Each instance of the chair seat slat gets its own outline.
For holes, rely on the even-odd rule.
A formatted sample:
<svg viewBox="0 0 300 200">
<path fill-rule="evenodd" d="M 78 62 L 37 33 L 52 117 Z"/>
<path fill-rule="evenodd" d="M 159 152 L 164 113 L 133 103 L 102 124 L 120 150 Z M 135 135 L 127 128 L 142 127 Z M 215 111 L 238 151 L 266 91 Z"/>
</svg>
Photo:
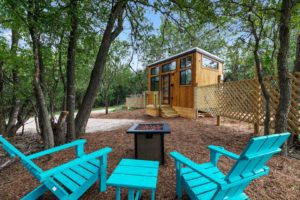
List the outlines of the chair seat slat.
<svg viewBox="0 0 300 200">
<path fill-rule="evenodd" d="M 99 168 L 100 166 L 100 160 L 98 159 L 93 159 L 88 161 L 89 163 L 94 165 L 95 167 Z"/>
<path fill-rule="evenodd" d="M 73 192 L 77 190 L 79 187 L 79 185 L 78 185 L 72 180 L 68 177 L 62 174 L 63 173 L 59 173 L 55 175 L 54 174 L 54 178 L 58 181 L 65 187 L 71 191 Z"/>
<path fill-rule="evenodd" d="M 87 179 L 91 178 L 93 175 L 94 174 L 84 168 L 80 166 L 75 166 L 71 168 L 69 168 L 78 174 L 82 176 Z"/>
<path fill-rule="evenodd" d="M 190 180 L 186 180 L 184 176 L 183 177 L 185 180 L 190 186 L 190 187 L 194 187 L 198 185 L 201 185 L 205 183 L 210 182 L 208 179 L 204 177 L 199 174 L 195 177 L 196 178 Z M 225 175 L 220 172 L 216 174 L 216 178 L 217 177 L 221 179 L 224 179 Z"/>
<path fill-rule="evenodd" d="M 217 185 L 214 183 L 210 182 L 205 184 L 192 188 L 193 193 L 197 196 L 201 194 L 209 193 L 213 191 L 214 189 L 214 192 L 217 188 Z"/>
<path fill-rule="evenodd" d="M 81 164 L 80 165 L 80 166 L 93 173 L 97 173 L 99 171 L 99 167 L 95 167 L 94 165 L 89 163 L 90 162 L 85 162 Z"/>
<path fill-rule="evenodd" d="M 69 169 L 62 172 L 62 173 L 71 179 L 79 185 L 85 184 L 84 183 L 88 180 L 86 179 L 73 171 Z"/>
</svg>

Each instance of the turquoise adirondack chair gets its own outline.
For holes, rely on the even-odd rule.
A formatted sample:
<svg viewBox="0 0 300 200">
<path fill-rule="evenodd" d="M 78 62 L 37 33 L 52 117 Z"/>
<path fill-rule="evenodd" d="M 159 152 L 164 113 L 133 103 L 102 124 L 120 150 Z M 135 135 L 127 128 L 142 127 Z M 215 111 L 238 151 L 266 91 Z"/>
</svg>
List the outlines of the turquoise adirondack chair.
<svg viewBox="0 0 300 200">
<path fill-rule="evenodd" d="M 27 169 L 41 184 L 41 185 L 23 197 L 22 200 L 29 200 L 36 199 L 49 190 L 57 197 L 60 199 L 66 199 L 70 200 L 77 199 L 99 179 L 100 181 L 100 191 L 103 192 L 106 190 L 107 163 L 107 154 L 112 151 L 111 148 L 107 147 L 89 154 L 85 154 L 84 147 L 86 140 L 82 139 L 46 150 L 26 156 L 0 135 L 0 143 L 5 150 L 13 157 L 19 157 L 23 164 Z M 31 160 L 73 147 L 74 147 L 76 148 L 77 158 L 71 161 L 48 170 L 44 171 Z"/>
<path fill-rule="evenodd" d="M 269 173 L 269 168 L 265 165 L 273 155 L 281 151 L 280 146 L 286 141 L 290 134 L 291 133 L 284 133 L 280 134 L 277 134 L 266 136 L 252 138 L 243 152 L 239 155 L 229 152 L 222 147 L 214 146 L 207 146 L 210 150 L 210 162 L 202 164 L 198 164 L 189 159 L 177 152 L 171 152 L 170 155 L 175 159 L 176 167 L 176 196 L 181 200 L 183 191 L 186 191 L 189 197 L 193 200 L 199 199 L 210 200 L 223 200 L 227 199 L 234 200 L 244 200 L 249 198 L 243 191 L 251 181 Z M 237 161 L 236 162 L 226 176 L 218 169 L 217 165 L 218 161 L 221 156 L 225 156 Z"/>
</svg>

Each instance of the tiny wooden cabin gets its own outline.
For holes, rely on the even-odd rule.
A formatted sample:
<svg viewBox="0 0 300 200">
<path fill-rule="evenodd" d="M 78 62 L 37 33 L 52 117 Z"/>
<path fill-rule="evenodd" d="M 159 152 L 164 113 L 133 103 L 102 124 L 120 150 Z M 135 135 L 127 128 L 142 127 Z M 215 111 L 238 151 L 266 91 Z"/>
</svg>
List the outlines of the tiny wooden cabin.
<svg viewBox="0 0 300 200">
<path fill-rule="evenodd" d="M 197 118 L 197 111 L 194 107 L 194 88 L 198 86 L 203 86 L 218 83 L 218 79 L 223 75 L 223 67 L 224 61 L 219 57 L 199 48 L 194 48 L 161 60 L 155 62 L 147 66 L 148 70 L 148 92 L 146 92 L 146 112 L 148 115 L 155 116 L 171 117 L 180 116 L 190 118 Z"/>
</svg>

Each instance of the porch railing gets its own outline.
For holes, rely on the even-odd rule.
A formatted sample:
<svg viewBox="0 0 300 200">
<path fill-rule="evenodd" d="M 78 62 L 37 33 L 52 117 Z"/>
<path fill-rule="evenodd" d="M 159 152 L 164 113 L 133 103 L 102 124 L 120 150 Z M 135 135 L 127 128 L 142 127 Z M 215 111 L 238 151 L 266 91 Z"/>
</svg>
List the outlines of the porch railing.
<svg viewBox="0 0 300 200">
<path fill-rule="evenodd" d="M 145 102 L 144 103 L 145 107 L 149 106 L 153 106 L 155 108 L 159 108 L 161 105 L 161 93 L 158 91 L 145 91 L 144 94 L 144 98 Z"/>
</svg>

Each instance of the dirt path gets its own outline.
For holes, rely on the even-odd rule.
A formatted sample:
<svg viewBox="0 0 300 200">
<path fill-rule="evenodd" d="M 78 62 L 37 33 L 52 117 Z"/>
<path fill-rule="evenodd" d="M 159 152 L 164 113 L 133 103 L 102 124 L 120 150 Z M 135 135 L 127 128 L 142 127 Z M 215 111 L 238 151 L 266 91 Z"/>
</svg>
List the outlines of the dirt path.
<svg viewBox="0 0 300 200">
<path fill-rule="evenodd" d="M 156 199 L 161 200 L 173 200 L 175 196 L 175 170 L 174 161 L 167 155 L 172 151 L 178 151 L 198 163 L 207 162 L 209 159 L 209 152 L 206 146 L 211 144 L 223 146 L 227 149 L 236 153 L 240 153 L 251 137 L 252 131 L 252 126 L 246 123 L 242 123 L 234 120 L 223 119 L 220 127 L 215 126 L 216 118 L 204 118 L 193 120 L 178 118 L 173 119 L 153 118 L 144 115 L 144 110 L 137 110 L 135 111 L 125 111 L 104 115 L 100 114 L 94 117 L 98 119 L 136 119 L 148 122 L 168 122 L 171 128 L 172 133 L 166 137 L 165 145 L 166 151 L 166 164 L 160 167 L 159 176 L 159 180 L 156 193 Z M 300 194 L 300 161 L 295 159 L 276 156 L 269 162 L 270 174 L 251 183 L 247 188 L 245 192 L 253 200 L 267 200 L 282 199 L 295 200 L 299 198 Z M 134 155 L 134 141 L 131 135 L 126 134 L 126 130 L 131 126 L 129 125 L 111 131 L 102 131 L 92 134 L 88 134 L 84 137 L 88 140 L 86 147 L 88 152 L 107 146 L 111 147 L 114 151 L 109 155 L 108 162 L 108 177 L 122 158 L 132 158 Z M 0 172 L 0 199 L 18 199 L 36 187 L 38 183 L 24 168 L 18 161 L 17 163 L 10 167 L 5 169 Z M 50 158 L 39 159 L 36 163 L 44 169 L 47 169 L 51 167 L 67 161 L 74 157 L 73 151 L 69 150 L 58 154 Z M 115 190 L 109 186 L 107 191 L 103 193 L 99 193 L 98 184 L 97 182 L 81 199 L 111 200 L 115 199 Z M 233 161 L 223 158 L 220 161 L 219 166 L 225 173 L 231 168 Z M 47 193 L 42 199 L 56 199 L 52 195 Z M 151 199 L 147 191 L 143 193 L 143 199 Z M 122 190 L 122 199 L 127 199 L 127 191 Z M 185 195 L 184 199 L 188 199 Z"/>
<path fill-rule="evenodd" d="M 91 116 L 91 117 L 88 121 L 86 129 L 87 134 L 88 133 L 94 133 L 98 131 L 108 131 L 117 129 L 123 126 L 131 125 L 131 124 L 135 123 L 142 122 L 142 120 L 124 119 L 120 119 L 116 118 L 117 119 L 111 119 L 101 120 L 94 117 L 93 116 L 103 115 L 105 112 L 104 108 L 103 110 L 96 110 L 92 111 Z M 36 130 L 36 125 L 35 120 L 34 118 L 30 118 L 26 123 L 24 127 L 24 134 L 27 135 L 36 135 L 37 131 Z M 22 128 L 18 130 L 18 134 L 22 132 Z M 109 113 L 110 112 L 114 109 L 109 109 Z M 57 118 L 60 116 L 56 115 L 54 116 Z"/>
</svg>

